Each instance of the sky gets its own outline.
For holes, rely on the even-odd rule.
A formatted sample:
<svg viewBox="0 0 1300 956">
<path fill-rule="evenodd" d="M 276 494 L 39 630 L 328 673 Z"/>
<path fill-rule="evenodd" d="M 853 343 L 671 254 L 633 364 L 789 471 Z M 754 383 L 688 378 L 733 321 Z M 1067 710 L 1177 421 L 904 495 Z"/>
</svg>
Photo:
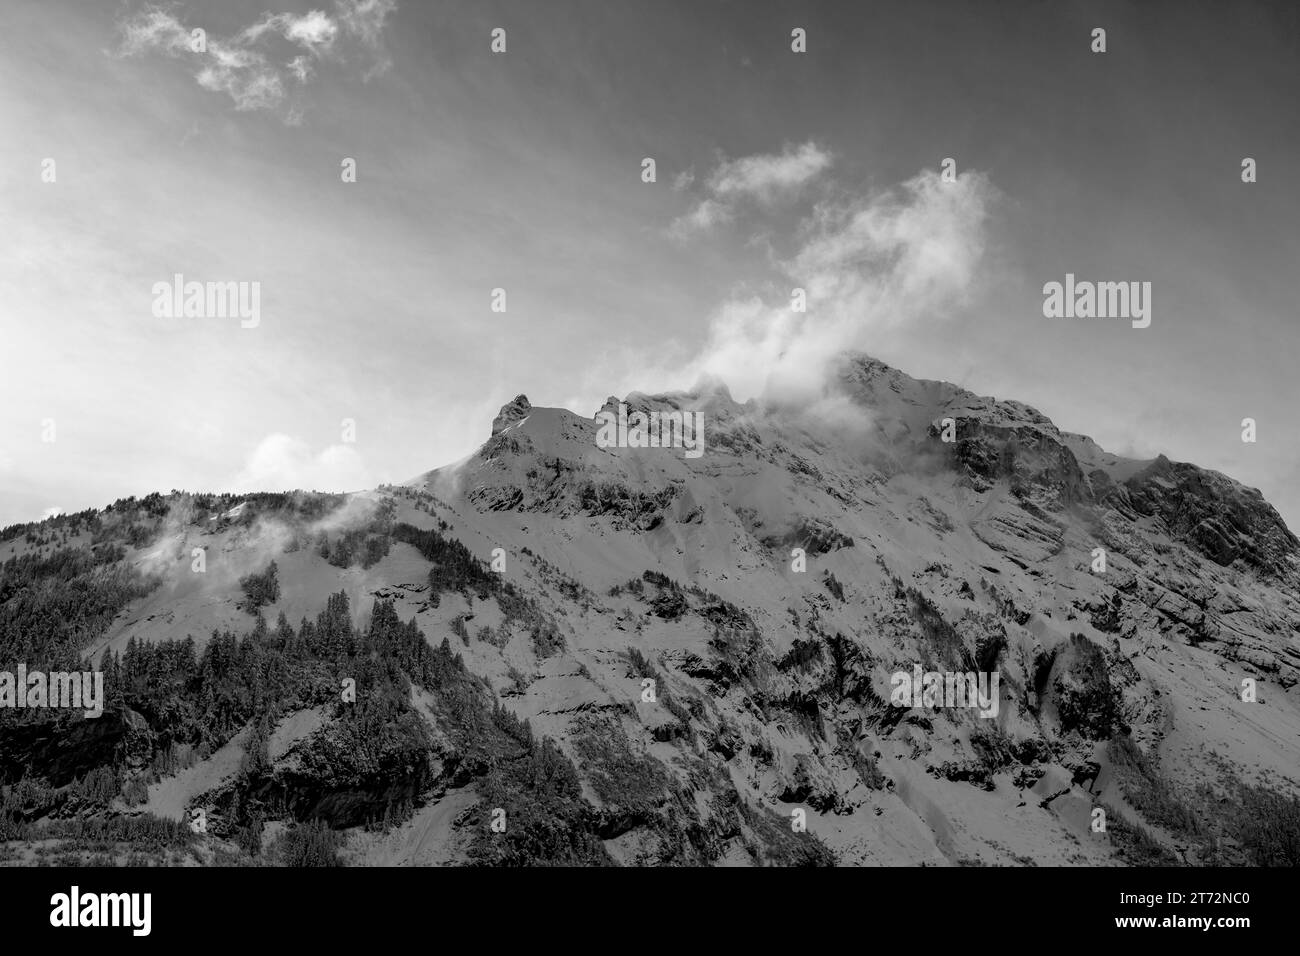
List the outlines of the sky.
<svg viewBox="0 0 1300 956">
<path fill-rule="evenodd" d="M 703 373 L 721 376 L 737 398 L 815 390 L 819 361 L 841 349 L 860 349 L 909 373 L 1024 402 L 1119 454 L 1193 461 L 1256 487 L 1300 530 L 1296 275 L 1300 255 L 1297 112 L 1300 89 L 1300 5 L 1283 3 L 797 2 L 286 0 L 169 3 L 9 0 L 0 42 L 0 526 L 155 491 L 352 490 L 405 479 L 467 455 L 488 437 L 493 415 L 515 396 L 593 414 L 607 396 L 690 386 Z M 1152 321 L 1045 318 L 1043 286 L 1070 273 L 1082 280 L 1151 282 Z M 185 280 L 259 283 L 259 318 L 158 316 L 154 285 Z M 806 289 L 807 313 L 790 309 L 794 287 Z M 1240 440 L 1245 417 L 1257 420 L 1257 442 Z M 1256 160 L 1256 182 L 1242 182 L 1243 158 Z M 1093 29 L 1105 29 L 1106 52 L 1093 52 Z M 506 290 L 505 312 L 492 311 L 494 289 Z M 791 49 L 794 29 L 806 31 L 805 52 Z"/>
</svg>

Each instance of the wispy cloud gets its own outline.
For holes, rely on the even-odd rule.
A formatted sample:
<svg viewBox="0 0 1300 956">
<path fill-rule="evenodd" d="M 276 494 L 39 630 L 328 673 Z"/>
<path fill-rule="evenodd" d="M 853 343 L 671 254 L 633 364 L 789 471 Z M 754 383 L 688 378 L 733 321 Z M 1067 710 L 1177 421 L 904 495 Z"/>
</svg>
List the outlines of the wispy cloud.
<svg viewBox="0 0 1300 956">
<path fill-rule="evenodd" d="M 315 454 L 306 442 L 282 433 L 276 433 L 267 436 L 259 443 L 231 485 L 232 490 L 241 492 L 297 489 L 339 492 L 370 488 L 374 483 L 359 453 L 350 445 L 334 444 Z"/>
<path fill-rule="evenodd" d="M 694 233 L 705 231 L 732 218 L 731 208 L 725 203 L 712 199 L 704 199 L 689 212 L 675 219 L 669 228 L 674 237 L 684 238 Z"/>
<path fill-rule="evenodd" d="M 710 178 L 709 186 L 716 197 L 752 196 L 764 202 L 770 202 L 779 196 L 791 194 L 831 166 L 832 156 L 811 141 L 797 147 L 787 145 L 782 153 L 750 156 L 722 163 Z"/>
<path fill-rule="evenodd" d="M 669 228 L 670 234 L 680 238 L 695 232 L 704 231 L 733 218 L 735 205 L 747 200 L 768 206 L 798 193 L 802 187 L 831 167 L 833 160 L 831 154 L 812 141 L 799 145 L 787 144 L 780 153 L 755 155 L 732 160 L 722 159 L 705 184 L 707 196 L 699 201 L 691 211 L 675 219 Z M 675 191 L 683 191 L 692 185 L 695 178 L 692 171 L 678 176 L 674 184 Z"/>
<path fill-rule="evenodd" d="M 239 111 L 282 110 L 287 122 L 301 121 L 302 109 L 290 103 L 293 91 L 305 85 L 315 73 L 317 64 L 328 59 L 341 59 L 345 39 L 362 45 L 376 62 L 367 73 L 367 77 L 388 67 L 388 58 L 382 53 L 381 38 L 385 23 L 396 8 L 396 0 L 335 0 L 333 15 L 315 9 L 305 14 L 267 13 L 257 22 L 229 36 L 198 35 L 178 17 L 173 6 L 148 5 L 117 23 L 121 38 L 119 54 L 125 56 L 158 53 L 192 62 L 196 82 L 204 89 L 227 94 Z M 287 41 L 295 55 L 287 59 L 273 56 L 272 48 Z"/>
<path fill-rule="evenodd" d="M 291 14 L 266 14 L 261 21 L 245 29 L 238 39 L 247 44 L 257 43 L 269 34 L 281 36 L 316 53 L 325 53 L 332 47 L 339 33 L 338 23 L 321 11 L 314 10 L 303 16 L 297 17 Z"/>
<path fill-rule="evenodd" d="M 363 42 L 372 47 L 379 46 L 383 29 L 388 16 L 396 9 L 396 0 L 346 0 L 336 4 L 338 18 L 346 31 L 360 38 Z"/>
</svg>

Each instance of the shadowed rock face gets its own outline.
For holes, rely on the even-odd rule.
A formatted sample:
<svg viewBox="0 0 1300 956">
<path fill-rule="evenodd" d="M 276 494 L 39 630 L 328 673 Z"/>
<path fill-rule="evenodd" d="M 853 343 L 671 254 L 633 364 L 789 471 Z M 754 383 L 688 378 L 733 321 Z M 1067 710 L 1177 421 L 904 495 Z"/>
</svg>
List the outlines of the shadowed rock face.
<svg viewBox="0 0 1300 956">
<path fill-rule="evenodd" d="M 1286 527 L 1277 511 L 1265 501 L 1258 490 L 1244 487 L 1223 475 L 1190 464 L 1172 462 L 1162 455 L 1151 465 L 1127 481 L 1128 502 L 1141 514 L 1159 517 L 1174 535 L 1220 565 L 1227 566 L 1238 560 L 1271 575 L 1278 575 L 1290 568 L 1300 542 Z"/>
<path fill-rule="evenodd" d="M 116 760 L 131 766 L 146 763 L 151 743 L 148 724 L 141 715 L 127 708 L 112 708 L 96 719 L 83 719 L 79 713 L 63 717 L 54 723 L 17 721 L 0 726 L 0 752 L 6 764 L 0 772 L 0 783 L 12 782 L 22 776 L 24 768 L 35 765 L 52 784 L 63 786 L 96 767 Z"/>
</svg>

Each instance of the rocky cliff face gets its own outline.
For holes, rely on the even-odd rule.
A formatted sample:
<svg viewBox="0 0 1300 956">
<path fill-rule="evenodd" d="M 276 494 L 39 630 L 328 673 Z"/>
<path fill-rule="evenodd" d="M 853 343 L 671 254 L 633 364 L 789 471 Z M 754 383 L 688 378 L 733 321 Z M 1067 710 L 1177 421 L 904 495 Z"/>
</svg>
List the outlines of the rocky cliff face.
<svg viewBox="0 0 1300 956">
<path fill-rule="evenodd" d="M 1127 481 L 1114 497 L 1114 506 L 1118 510 L 1126 506 L 1139 515 L 1158 519 L 1170 534 L 1221 566 L 1230 566 L 1237 562 L 1281 580 L 1294 582 L 1298 540 L 1286 527 L 1275 509 L 1254 489 L 1245 488 L 1225 476 L 1185 463 L 1175 463 L 1162 456 Z"/>
<path fill-rule="evenodd" d="M 494 420 L 491 431 L 494 436 L 506 428 L 526 418 L 531 408 L 526 396 L 521 394 L 502 408 Z"/>
</svg>

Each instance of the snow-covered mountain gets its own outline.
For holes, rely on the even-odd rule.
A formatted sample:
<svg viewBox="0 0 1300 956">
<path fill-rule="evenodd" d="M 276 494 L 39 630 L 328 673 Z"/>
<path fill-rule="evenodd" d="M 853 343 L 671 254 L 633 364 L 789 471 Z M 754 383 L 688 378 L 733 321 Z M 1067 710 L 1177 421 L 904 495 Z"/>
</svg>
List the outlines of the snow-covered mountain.
<svg viewBox="0 0 1300 956">
<path fill-rule="evenodd" d="M 176 855 L 265 855 L 280 863 L 321 842 L 348 863 L 612 863 L 1068 864 L 1286 862 L 1300 821 L 1300 713 L 1297 709 L 1300 543 L 1257 491 L 1191 464 L 1118 458 L 1021 403 L 981 398 L 949 383 L 919 381 L 862 354 L 839 360 L 820 400 L 792 405 L 737 404 L 719 382 L 684 393 L 626 396 L 630 413 L 702 413 L 705 453 L 693 458 L 679 448 L 602 447 L 594 417 L 517 399 L 504 407 L 475 455 L 402 484 L 348 496 L 159 496 L 5 532 L 8 661 L 24 621 L 16 609 L 54 575 L 134 575 L 102 614 L 45 654 L 68 649 L 109 671 L 109 708 L 93 735 L 72 724 L 0 723 L 11 765 L 6 805 L 26 825 L 8 851 L 25 860 L 42 828 L 71 817 L 205 819 L 205 833 L 177 838 Z M 923 673 L 996 675 L 995 716 L 964 706 L 898 706 L 893 675 Z M 168 670 L 141 648 L 189 637 L 193 661 Z M 21 812 L 12 810 L 19 776 L 44 782 Z M 95 566 L 50 570 L 64 544 Z M 228 673 L 254 688 L 218 705 Z M 358 702 L 339 699 L 338 685 L 357 673 Z M 103 779 L 99 802 L 84 795 L 95 772 Z"/>
</svg>

